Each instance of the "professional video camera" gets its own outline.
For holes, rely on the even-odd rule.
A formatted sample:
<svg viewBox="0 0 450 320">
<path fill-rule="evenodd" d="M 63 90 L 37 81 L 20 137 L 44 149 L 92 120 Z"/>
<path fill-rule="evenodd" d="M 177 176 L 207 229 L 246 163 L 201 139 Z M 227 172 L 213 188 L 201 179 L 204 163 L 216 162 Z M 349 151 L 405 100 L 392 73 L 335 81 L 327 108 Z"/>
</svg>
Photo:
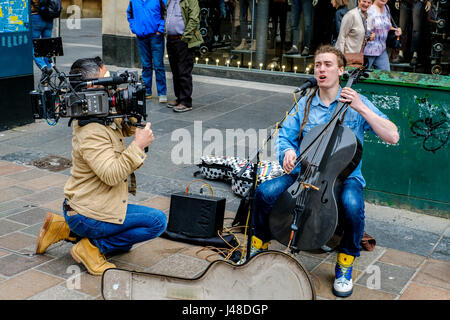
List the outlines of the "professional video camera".
<svg viewBox="0 0 450 320">
<path fill-rule="evenodd" d="M 137 126 L 144 126 L 139 123 L 146 118 L 145 87 L 141 82 L 136 71 L 126 71 L 119 73 L 112 72 L 110 77 L 91 79 L 82 79 L 81 74 L 71 74 L 67 75 L 59 71 L 53 61 L 53 56 L 62 54 L 62 43 L 61 38 L 52 38 L 48 39 L 34 39 L 35 55 L 48 57 L 55 72 L 43 72 L 38 89 L 30 92 L 34 119 L 46 119 L 50 125 L 55 125 L 60 118 L 68 118 L 80 120 L 90 120 L 107 124 L 111 123 L 116 118 L 122 118 L 129 124 Z M 129 117 L 137 118 L 137 122 L 130 122 Z"/>
</svg>

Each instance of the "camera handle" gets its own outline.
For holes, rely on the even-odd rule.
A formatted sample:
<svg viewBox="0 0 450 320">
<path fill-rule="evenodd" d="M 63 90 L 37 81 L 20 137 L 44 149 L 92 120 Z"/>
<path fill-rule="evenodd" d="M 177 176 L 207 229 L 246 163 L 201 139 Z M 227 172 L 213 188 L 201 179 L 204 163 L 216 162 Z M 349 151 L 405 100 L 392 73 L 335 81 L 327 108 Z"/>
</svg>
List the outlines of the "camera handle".
<svg viewBox="0 0 450 320">
<path fill-rule="evenodd" d="M 124 116 L 124 121 L 126 124 L 140 128 L 145 128 L 145 124 L 144 124 L 140 122 L 132 122 L 129 120 L 127 115 Z M 145 147 L 144 150 L 146 154 L 148 151 L 148 147 Z"/>
</svg>

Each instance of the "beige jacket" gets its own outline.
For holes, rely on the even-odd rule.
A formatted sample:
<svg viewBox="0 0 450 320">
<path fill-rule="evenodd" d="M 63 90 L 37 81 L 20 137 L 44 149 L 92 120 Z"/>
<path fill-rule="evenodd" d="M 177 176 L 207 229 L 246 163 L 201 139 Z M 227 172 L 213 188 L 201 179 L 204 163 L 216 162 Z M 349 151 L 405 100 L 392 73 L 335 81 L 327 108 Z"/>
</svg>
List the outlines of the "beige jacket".
<svg viewBox="0 0 450 320">
<path fill-rule="evenodd" d="M 357 53 L 361 51 L 361 47 L 363 43 L 365 35 L 365 31 L 362 19 L 359 13 L 358 8 L 353 8 L 345 14 L 342 20 L 340 29 L 337 41 L 335 47 L 342 51 L 344 53 Z"/>
<path fill-rule="evenodd" d="M 72 164 L 71 175 L 64 188 L 64 192 L 69 205 L 77 212 L 87 217 L 106 222 L 120 224 L 124 223 L 128 202 L 128 192 L 135 194 L 136 190 L 136 180 L 133 172 L 141 167 L 146 157 L 145 152 L 133 141 L 126 149 L 124 137 L 134 135 L 135 127 L 121 126 L 121 119 L 117 119 L 109 127 L 98 123 L 90 123 L 81 127 L 75 119 L 73 124 L 72 155 Z"/>
</svg>

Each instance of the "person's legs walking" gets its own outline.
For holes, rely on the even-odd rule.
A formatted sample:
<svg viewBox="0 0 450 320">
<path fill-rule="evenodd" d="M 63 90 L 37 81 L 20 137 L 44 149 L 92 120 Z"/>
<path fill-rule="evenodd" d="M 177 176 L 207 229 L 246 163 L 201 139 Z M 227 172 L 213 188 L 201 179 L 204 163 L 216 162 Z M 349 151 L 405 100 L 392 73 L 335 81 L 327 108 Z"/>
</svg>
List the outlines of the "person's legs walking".
<svg viewBox="0 0 450 320">
<path fill-rule="evenodd" d="M 167 49 L 170 67 L 171 68 L 173 84 L 174 92 L 176 99 L 173 103 L 177 104 L 176 105 L 180 103 L 180 98 L 179 100 L 180 95 L 179 72 L 179 60 L 178 51 L 176 45 L 177 40 L 169 39 L 167 41 Z M 175 106 L 170 103 L 167 105 L 170 107 Z"/>
<path fill-rule="evenodd" d="M 393 59 L 393 63 L 399 63 L 404 62 L 405 50 L 408 39 L 408 33 L 407 31 L 410 19 L 411 13 L 411 9 L 409 3 L 405 1 L 401 1 L 399 11 L 400 9 L 399 26 L 402 30 L 402 45 L 399 51 L 399 52 L 398 56 Z"/>
<path fill-rule="evenodd" d="M 178 55 L 179 55 L 178 69 L 179 75 L 178 73 L 179 91 L 178 100 L 180 105 L 174 108 L 174 111 L 178 112 L 182 112 L 187 111 L 192 109 L 192 94 L 193 88 L 192 75 L 192 71 L 194 63 L 194 52 L 192 48 L 188 48 L 188 44 L 178 39 L 176 45 Z"/>
<path fill-rule="evenodd" d="M 46 38 L 50 38 L 52 35 L 53 21 L 46 21 L 38 14 L 31 15 L 32 31 L 32 39 Z M 33 49 L 33 58 L 38 68 L 42 70 L 45 66 L 46 67 L 51 70 L 51 65 L 48 58 L 44 57 L 34 57 L 34 47 Z"/>
<path fill-rule="evenodd" d="M 286 54 L 298 54 L 299 31 L 298 27 L 299 27 L 300 12 L 301 8 L 300 0 L 293 0 L 293 4 L 292 9 L 293 11 L 291 15 L 291 27 L 292 41 L 292 45 L 291 49 L 286 52 Z"/>
<path fill-rule="evenodd" d="M 416 1 L 412 9 L 412 37 L 411 46 L 412 58 L 410 62 L 411 65 L 417 65 L 418 54 L 420 43 L 421 31 L 422 23 L 422 19 L 424 15 L 425 3 L 420 1 Z"/>
<path fill-rule="evenodd" d="M 146 96 L 151 98 L 152 94 L 152 86 L 153 64 L 151 41 L 150 37 L 137 37 L 138 44 L 138 48 L 142 66 L 142 76 L 144 83 L 146 87 Z"/>
<path fill-rule="evenodd" d="M 390 66 L 389 57 L 387 53 L 387 50 L 385 49 L 382 54 L 374 59 L 373 64 L 374 69 L 389 71 L 390 71 Z"/>
<path fill-rule="evenodd" d="M 367 68 L 370 69 L 371 69 L 373 65 L 376 58 L 376 56 L 365 56 L 365 59 L 367 59 Z"/>
<path fill-rule="evenodd" d="M 151 36 L 151 45 L 153 61 L 153 67 L 155 71 L 156 84 L 157 88 L 158 95 L 160 98 L 160 102 L 167 102 L 166 93 L 167 95 L 166 77 L 165 73 L 164 60 L 164 35 L 159 35 L 155 34 Z"/>
<path fill-rule="evenodd" d="M 309 55 L 310 51 L 311 40 L 312 30 L 312 21 L 313 11 L 312 0 L 301 0 L 302 2 L 302 7 L 304 19 L 304 29 L 303 46 L 304 48 L 301 55 L 305 56 Z"/>
</svg>

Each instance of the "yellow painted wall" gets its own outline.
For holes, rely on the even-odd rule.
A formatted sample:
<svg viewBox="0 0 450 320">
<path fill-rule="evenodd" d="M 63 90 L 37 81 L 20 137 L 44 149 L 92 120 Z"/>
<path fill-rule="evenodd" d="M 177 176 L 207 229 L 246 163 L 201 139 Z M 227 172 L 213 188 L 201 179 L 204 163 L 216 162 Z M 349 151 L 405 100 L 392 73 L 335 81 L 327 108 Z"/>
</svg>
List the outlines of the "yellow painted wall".
<svg viewBox="0 0 450 320">
<path fill-rule="evenodd" d="M 67 18 L 68 14 L 67 13 L 67 8 L 72 5 L 76 5 L 80 7 L 81 11 L 81 18 L 102 18 L 102 0 L 62 0 L 62 4 L 63 8 L 61 18 Z"/>
</svg>

